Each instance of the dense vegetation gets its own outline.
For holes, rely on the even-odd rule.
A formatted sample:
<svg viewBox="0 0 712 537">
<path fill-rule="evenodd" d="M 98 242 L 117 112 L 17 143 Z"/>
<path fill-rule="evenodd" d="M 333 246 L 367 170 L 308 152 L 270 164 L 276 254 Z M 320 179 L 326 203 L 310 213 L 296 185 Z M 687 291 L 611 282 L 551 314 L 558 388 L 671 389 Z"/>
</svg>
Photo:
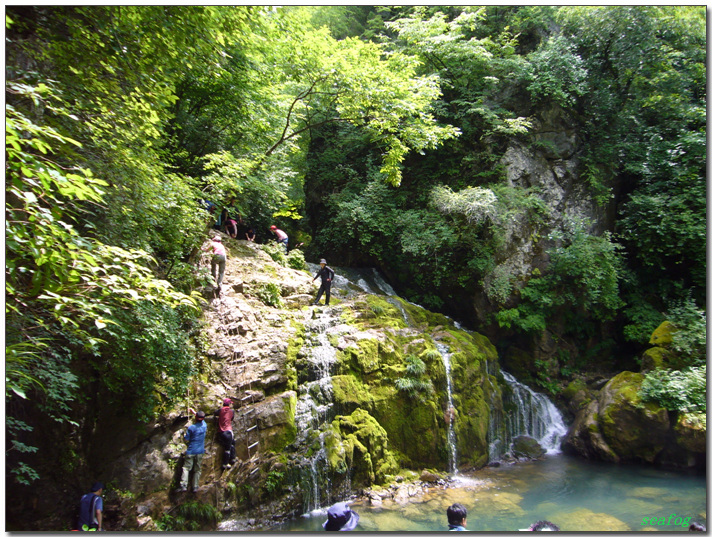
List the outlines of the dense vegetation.
<svg viewBox="0 0 712 537">
<path fill-rule="evenodd" d="M 307 257 L 328 256 L 332 264 L 373 264 L 382 267 L 402 295 L 425 306 L 472 320 L 473 297 L 483 297 L 489 316 L 475 327 L 530 342 L 545 330 L 573 343 L 559 361 L 562 371 L 600 365 L 600 358 L 623 354 L 611 366 L 626 367 L 666 315 L 678 326 L 679 368 L 698 364 L 706 349 L 698 336 L 705 319 L 706 97 L 705 11 L 703 7 L 526 7 L 442 8 L 345 6 L 314 8 L 127 6 L 72 7 L 24 6 L 7 8 L 6 133 L 6 386 L 9 473 L 24 484 L 49 471 L 33 453 L 59 439 L 63 470 L 82 474 L 95 424 L 105 408 L 146 421 L 181 397 L 200 357 L 200 299 L 194 292 L 206 278 L 195 270 L 197 251 L 215 217 L 202 209 L 201 200 L 212 200 L 219 210 L 231 203 L 257 229 L 258 241 L 267 241 L 272 222 L 305 242 Z M 555 222 L 538 189 L 508 184 L 500 160 L 513 142 L 546 153 L 547 142 L 532 135 L 535 116 L 542 110 L 560 110 L 579 134 L 580 182 L 610 220 Z M 522 225 L 543 241 L 547 262 L 523 278 L 510 272 L 500 257 L 512 227 Z M 33 428 L 57 431 L 42 440 Z"/>
</svg>

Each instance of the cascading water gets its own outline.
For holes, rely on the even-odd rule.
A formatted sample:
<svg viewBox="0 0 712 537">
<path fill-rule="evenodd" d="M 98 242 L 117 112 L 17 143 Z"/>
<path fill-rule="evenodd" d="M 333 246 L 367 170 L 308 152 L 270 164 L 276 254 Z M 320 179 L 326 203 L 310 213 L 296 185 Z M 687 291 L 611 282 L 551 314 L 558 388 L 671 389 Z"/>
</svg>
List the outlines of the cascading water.
<svg viewBox="0 0 712 537">
<path fill-rule="evenodd" d="M 449 461 L 449 471 L 453 474 L 457 474 L 457 451 L 456 438 L 454 428 L 454 412 L 455 408 L 453 403 L 452 392 L 451 364 L 450 362 L 451 354 L 448 347 L 441 343 L 436 343 L 436 347 L 441 354 L 446 373 L 447 389 L 447 400 L 448 406 L 445 414 L 449 416 L 448 423 L 448 439 Z"/>
<path fill-rule="evenodd" d="M 567 431 L 561 413 L 545 395 L 535 392 L 527 386 L 519 382 L 511 375 L 501 370 L 502 376 L 510 389 L 502 395 L 505 411 L 500 414 L 493 412 L 490 421 L 490 459 L 495 460 L 501 457 L 509 448 L 513 439 L 518 436 L 525 435 L 534 438 L 548 454 L 555 454 L 560 453 L 561 441 Z"/>
<path fill-rule="evenodd" d="M 315 441 L 311 436 L 313 432 L 317 432 L 320 447 L 309 460 L 302 482 L 309 485 L 304 496 L 305 513 L 319 509 L 322 496 L 329 497 L 330 495 L 328 479 L 324 479 L 327 465 L 322 426 L 330 422 L 333 403 L 333 389 L 331 377 L 331 370 L 336 358 L 336 350 L 328 341 L 327 329 L 338 323 L 338 317 L 332 317 L 328 312 L 305 324 L 306 328 L 311 335 L 311 345 L 308 352 L 308 380 L 299 386 L 295 415 L 295 420 L 297 427 L 297 443 Z"/>
</svg>

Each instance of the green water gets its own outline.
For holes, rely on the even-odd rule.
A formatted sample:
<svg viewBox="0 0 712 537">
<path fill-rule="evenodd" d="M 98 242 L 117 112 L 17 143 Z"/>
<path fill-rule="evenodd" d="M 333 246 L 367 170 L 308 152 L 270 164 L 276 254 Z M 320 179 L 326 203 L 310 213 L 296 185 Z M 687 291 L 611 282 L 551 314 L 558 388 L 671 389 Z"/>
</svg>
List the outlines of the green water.
<svg viewBox="0 0 712 537">
<path fill-rule="evenodd" d="M 453 503 L 460 502 L 468 509 L 467 528 L 471 531 L 515 531 L 541 519 L 553 521 L 564 531 L 625 531 L 654 530 L 667 532 L 688 530 L 684 517 L 706 524 L 706 476 L 644 467 L 591 462 L 556 454 L 543 460 L 485 469 L 463 476 L 457 487 L 434 491 L 412 498 L 405 506 L 386 501 L 381 507 L 370 506 L 369 502 L 355 501 L 350 505 L 360 516 L 358 531 L 441 531 L 447 529 L 445 510 Z M 289 522 L 276 529 L 280 531 L 319 531 L 326 515 L 321 512 Z M 657 525 L 661 517 L 667 525 Z M 651 516 L 656 518 L 655 524 L 650 525 Z"/>
</svg>

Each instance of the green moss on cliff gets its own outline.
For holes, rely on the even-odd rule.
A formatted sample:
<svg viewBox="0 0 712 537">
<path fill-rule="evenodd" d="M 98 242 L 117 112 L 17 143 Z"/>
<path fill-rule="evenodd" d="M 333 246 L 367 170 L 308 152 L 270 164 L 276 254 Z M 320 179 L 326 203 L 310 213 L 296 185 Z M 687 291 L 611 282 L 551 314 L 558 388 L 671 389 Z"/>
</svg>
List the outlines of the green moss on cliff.
<svg viewBox="0 0 712 537">
<path fill-rule="evenodd" d="M 325 439 L 325 444 L 330 471 L 342 474 L 350 470 L 352 471 L 352 485 L 363 487 L 383 483 L 400 470 L 395 457 L 388 448 L 388 436 L 385 429 L 365 409 L 358 409 L 348 416 L 337 416 L 332 422 Z"/>
<path fill-rule="evenodd" d="M 285 365 L 285 372 L 288 379 L 286 390 L 292 390 L 296 391 L 297 387 L 297 375 L 296 364 L 298 355 L 305 342 L 305 328 L 303 324 L 293 320 L 292 325 L 295 329 L 295 333 L 288 343 L 287 353 L 287 357 Z"/>
</svg>

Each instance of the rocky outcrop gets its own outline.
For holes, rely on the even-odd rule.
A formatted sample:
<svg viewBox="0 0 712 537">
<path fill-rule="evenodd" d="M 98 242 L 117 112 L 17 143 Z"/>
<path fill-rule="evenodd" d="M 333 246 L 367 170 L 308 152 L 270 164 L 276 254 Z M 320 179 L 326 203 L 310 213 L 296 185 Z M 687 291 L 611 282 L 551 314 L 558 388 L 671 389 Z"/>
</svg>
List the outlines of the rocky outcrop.
<svg viewBox="0 0 712 537">
<path fill-rule="evenodd" d="M 232 516 L 244 512 L 268 525 L 280 517 L 296 516 L 312 505 L 323 505 L 349 495 L 352 490 L 400 481 L 408 466 L 421 473 L 426 481 L 441 481 L 436 472 L 446 470 L 449 464 L 448 426 L 454 427 L 459 463 L 472 469 L 488 463 L 488 429 L 491 405 L 502 408 L 496 378 L 487 372 L 498 370 L 496 350 L 484 336 L 459 330 L 451 320 L 392 296 L 371 294 L 337 276 L 329 308 L 307 306 L 316 289 L 312 274 L 278 265 L 259 245 L 222 237 L 229 253 L 222 291 L 217 297 L 212 289 L 206 290 L 205 323 L 194 382 L 188 394 L 156 424 L 149 424 L 150 439 L 141 441 L 113 461 L 111 477 L 133 500 L 122 501 L 122 530 L 157 529 L 181 511 L 180 505 L 190 500 L 207 503 Z M 189 422 L 189 407 L 207 412 L 208 433 L 200 489 L 193 497 L 174 492 L 182 462 L 184 428 Z M 221 449 L 216 437 L 217 424 L 213 415 L 225 397 L 233 399 L 235 411 L 234 426 L 238 463 L 228 471 L 221 468 Z M 450 357 L 453 408 L 447 403 L 446 374 L 442 351 Z M 396 495 L 408 494 L 408 483 L 401 484 Z M 247 520 L 245 528 L 255 529 Z"/>
<path fill-rule="evenodd" d="M 562 446 L 564 451 L 589 458 L 615 462 L 641 462 L 682 466 L 691 466 L 697 464 L 700 455 L 705 453 L 704 427 L 694 421 L 670 412 L 651 402 L 642 402 L 638 394 L 644 375 L 632 372 L 622 372 L 608 382 L 598 393 L 588 392 L 591 399 L 579 410 Z"/>
</svg>

